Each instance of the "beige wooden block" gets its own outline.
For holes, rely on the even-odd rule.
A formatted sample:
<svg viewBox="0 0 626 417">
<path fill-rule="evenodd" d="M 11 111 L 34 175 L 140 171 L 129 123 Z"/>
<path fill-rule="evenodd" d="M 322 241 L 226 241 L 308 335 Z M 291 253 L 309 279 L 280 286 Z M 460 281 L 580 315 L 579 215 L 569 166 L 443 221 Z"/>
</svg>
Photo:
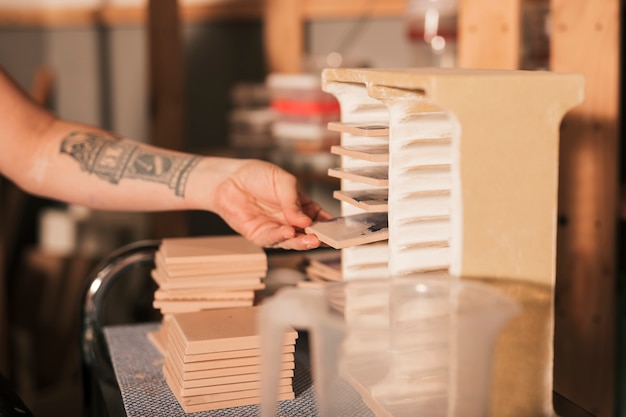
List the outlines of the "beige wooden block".
<svg viewBox="0 0 626 417">
<path fill-rule="evenodd" d="M 212 352 L 260 348 L 260 335 L 257 323 L 258 307 L 243 307 L 224 309 L 210 310 L 192 313 L 176 314 L 172 316 L 171 329 L 178 332 L 183 342 L 185 354 L 195 354 Z M 293 329 L 285 334 L 284 344 L 294 343 L 299 334 Z"/>
</svg>

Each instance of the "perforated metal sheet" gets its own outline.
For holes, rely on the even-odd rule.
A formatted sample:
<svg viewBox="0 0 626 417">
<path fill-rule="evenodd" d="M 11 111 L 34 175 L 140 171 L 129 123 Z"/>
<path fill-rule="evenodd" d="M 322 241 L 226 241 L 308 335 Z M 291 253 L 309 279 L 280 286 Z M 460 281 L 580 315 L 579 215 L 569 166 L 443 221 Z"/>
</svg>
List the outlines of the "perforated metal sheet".
<svg viewBox="0 0 626 417">
<path fill-rule="evenodd" d="M 147 338 L 147 333 L 158 330 L 159 322 L 135 325 L 109 326 L 104 331 L 127 416 L 140 417 L 174 416 L 215 417 L 219 416 L 256 417 L 260 415 L 260 406 L 254 405 L 189 414 L 185 414 L 163 377 L 162 373 L 163 357 Z M 282 417 L 316 417 L 318 408 L 311 380 L 307 353 L 297 349 L 295 357 L 296 367 L 293 382 L 293 386 L 296 398 L 292 400 L 281 401 L 278 405 L 278 415 Z M 341 397 L 345 399 L 342 405 L 341 417 L 364 417 L 372 415 L 371 411 L 364 405 L 360 397 L 348 384 L 343 384 Z"/>
</svg>

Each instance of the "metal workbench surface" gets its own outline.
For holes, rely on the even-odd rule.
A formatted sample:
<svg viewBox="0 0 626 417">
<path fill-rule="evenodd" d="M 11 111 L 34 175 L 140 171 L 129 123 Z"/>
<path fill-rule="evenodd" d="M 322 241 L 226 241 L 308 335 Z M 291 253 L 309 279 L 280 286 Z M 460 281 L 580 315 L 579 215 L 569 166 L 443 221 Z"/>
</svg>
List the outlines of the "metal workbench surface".
<svg viewBox="0 0 626 417">
<path fill-rule="evenodd" d="M 109 408 L 109 414 L 113 416 L 122 415 L 141 417 L 175 416 L 213 417 L 220 416 L 255 417 L 260 416 L 260 405 L 255 405 L 189 414 L 185 414 L 163 377 L 162 368 L 164 357 L 147 338 L 147 334 L 158 329 L 159 323 L 147 323 L 142 324 L 105 327 L 104 331 L 117 382 L 117 386 L 121 395 L 124 411 L 113 412 Z M 306 343 L 306 338 L 299 338 L 296 346 L 295 367 L 293 386 L 296 398 L 292 400 L 280 401 L 278 405 L 278 416 L 311 417 L 317 415 L 317 403 L 311 380 L 308 354 L 308 350 L 299 344 Z M 345 401 L 345 408 L 340 415 L 347 417 L 363 417 L 372 416 L 371 412 L 362 402 L 359 395 L 346 383 L 345 394 L 341 396 Z"/>
</svg>

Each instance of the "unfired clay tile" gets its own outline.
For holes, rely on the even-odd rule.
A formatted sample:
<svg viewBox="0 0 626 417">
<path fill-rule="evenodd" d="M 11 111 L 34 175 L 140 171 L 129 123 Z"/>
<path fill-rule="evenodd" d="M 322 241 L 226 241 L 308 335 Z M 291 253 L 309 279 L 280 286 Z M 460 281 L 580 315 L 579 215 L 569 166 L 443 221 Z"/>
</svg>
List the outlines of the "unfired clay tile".
<svg viewBox="0 0 626 417">
<path fill-rule="evenodd" d="M 163 240 L 159 249 L 163 255 L 164 260 L 166 264 L 173 264 L 207 262 L 214 260 L 218 261 L 222 261 L 227 258 L 232 261 L 241 262 L 246 260 L 253 261 L 257 260 L 262 261 L 266 259 L 265 253 L 261 247 L 253 244 L 241 236 L 237 235 L 230 236 L 217 236 L 201 237 L 179 238 L 167 238 Z"/>
<path fill-rule="evenodd" d="M 386 240 L 388 236 L 387 213 L 362 213 L 349 216 L 337 217 L 329 220 L 316 222 L 305 229 L 306 233 L 314 234 L 323 242 L 336 249 Z"/>
<path fill-rule="evenodd" d="M 354 190 L 350 191 L 346 190 L 336 190 L 332 193 L 334 198 L 340 201 L 346 202 L 367 212 L 388 212 L 388 191 L 385 187 L 379 189 L 374 189 Z"/>
<path fill-rule="evenodd" d="M 341 168 L 330 168 L 328 171 L 328 175 L 332 177 L 353 181 L 369 185 L 384 187 L 389 185 L 388 176 L 388 168 L 385 166 L 369 166 L 367 167 Z"/>
<path fill-rule="evenodd" d="M 376 145 L 334 146 L 331 147 L 331 153 L 342 156 L 349 157 L 371 162 L 388 162 L 389 158 L 389 147 L 386 145 L 380 145 Z"/>
<path fill-rule="evenodd" d="M 344 133 L 347 133 L 360 136 L 377 137 L 389 136 L 389 127 L 387 121 L 376 122 L 372 121 L 370 122 L 356 122 L 352 123 L 346 122 L 328 122 L 328 130 Z"/>
<path fill-rule="evenodd" d="M 192 313 L 174 314 L 171 321 L 172 328 L 180 332 L 185 348 L 185 354 L 193 354 L 255 348 L 259 348 L 260 336 L 257 324 L 258 307 L 248 307 L 210 310 Z M 285 334 L 285 340 L 294 342 L 298 335 L 294 329 Z"/>
</svg>

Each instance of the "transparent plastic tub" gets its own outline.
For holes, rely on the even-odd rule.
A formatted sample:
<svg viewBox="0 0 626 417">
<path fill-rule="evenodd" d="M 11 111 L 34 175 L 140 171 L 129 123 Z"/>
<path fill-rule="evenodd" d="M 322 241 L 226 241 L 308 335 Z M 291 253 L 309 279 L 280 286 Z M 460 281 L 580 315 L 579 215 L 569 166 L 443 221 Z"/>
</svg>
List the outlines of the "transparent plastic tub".
<svg viewBox="0 0 626 417">
<path fill-rule="evenodd" d="M 329 285 L 322 289 L 302 288 L 284 288 L 263 304 L 259 321 L 262 340 L 262 417 L 276 415 L 276 395 L 281 335 L 288 326 L 310 331 L 313 380 L 317 397 L 320 416 L 339 416 L 347 398 L 336 387 L 344 383 L 350 384 L 375 416 L 482 417 L 488 415 L 492 352 L 495 341 L 501 329 L 518 311 L 516 303 L 486 284 L 465 281 L 445 274 L 435 276 L 430 274 L 422 276 L 352 281 Z"/>
</svg>

